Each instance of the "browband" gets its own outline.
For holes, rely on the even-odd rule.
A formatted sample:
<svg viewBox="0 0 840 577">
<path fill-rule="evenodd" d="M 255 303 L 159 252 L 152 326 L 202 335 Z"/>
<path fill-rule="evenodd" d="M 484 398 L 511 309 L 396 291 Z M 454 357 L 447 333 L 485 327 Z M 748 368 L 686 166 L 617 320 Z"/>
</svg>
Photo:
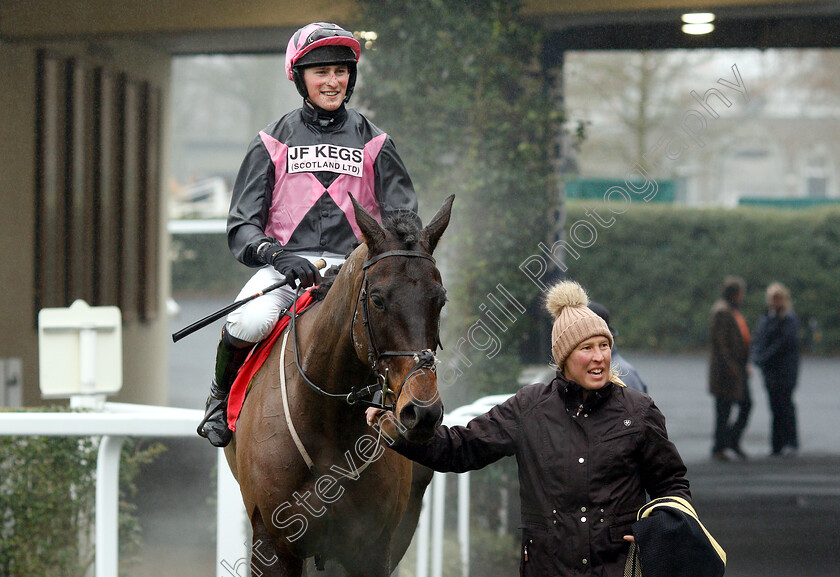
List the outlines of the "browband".
<svg viewBox="0 0 840 577">
<path fill-rule="evenodd" d="M 416 257 L 425 258 L 435 263 L 436 261 L 431 255 L 424 252 L 404 250 L 395 250 L 391 251 L 387 251 L 369 259 L 363 264 L 363 270 L 365 270 L 380 260 L 389 257 L 393 256 Z"/>
</svg>

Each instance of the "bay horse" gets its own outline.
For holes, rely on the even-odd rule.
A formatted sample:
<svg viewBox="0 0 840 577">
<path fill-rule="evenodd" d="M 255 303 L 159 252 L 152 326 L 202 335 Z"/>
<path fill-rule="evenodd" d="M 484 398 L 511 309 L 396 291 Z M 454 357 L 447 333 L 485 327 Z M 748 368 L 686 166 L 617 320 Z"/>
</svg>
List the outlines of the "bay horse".
<svg viewBox="0 0 840 577">
<path fill-rule="evenodd" d="M 449 222 L 453 196 L 449 197 L 426 227 L 420 229 L 415 218 L 398 218 L 384 228 L 352 198 L 354 214 L 364 242 L 349 255 L 325 296 L 293 321 L 276 343 L 265 364 L 253 378 L 231 443 L 224 451 L 238 484 L 253 531 L 251 554 L 253 573 L 268 577 L 300 576 L 308 558 L 314 557 L 319 569 L 329 559 L 341 565 L 349 576 L 387 577 L 404 553 L 416 526 L 422 496 L 431 476 L 417 468 L 412 488 L 412 462 L 384 447 L 393 438 L 367 426 L 364 415 L 365 406 L 388 405 L 397 420 L 391 428 L 412 442 L 430 439 L 444 414 L 437 388 L 434 353 L 439 343 L 439 319 L 446 296 L 432 253 Z M 375 390 L 383 392 L 378 403 L 368 397 Z"/>
</svg>

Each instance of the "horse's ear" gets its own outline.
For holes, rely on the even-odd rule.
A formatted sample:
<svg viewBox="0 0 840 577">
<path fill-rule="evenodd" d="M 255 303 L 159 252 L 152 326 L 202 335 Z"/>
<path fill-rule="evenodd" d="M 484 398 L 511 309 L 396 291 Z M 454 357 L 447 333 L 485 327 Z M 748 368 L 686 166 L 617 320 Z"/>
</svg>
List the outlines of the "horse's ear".
<svg viewBox="0 0 840 577">
<path fill-rule="evenodd" d="M 423 236 L 425 236 L 428 242 L 430 252 L 433 252 L 439 240 L 449 223 L 452 206 L 455 196 L 451 195 L 445 199 L 443 204 L 436 214 L 422 232 Z"/>
<path fill-rule="evenodd" d="M 385 239 L 385 230 L 361 205 L 352 195 L 348 193 L 353 204 L 356 221 L 361 231 L 369 250 L 382 244 Z"/>
</svg>

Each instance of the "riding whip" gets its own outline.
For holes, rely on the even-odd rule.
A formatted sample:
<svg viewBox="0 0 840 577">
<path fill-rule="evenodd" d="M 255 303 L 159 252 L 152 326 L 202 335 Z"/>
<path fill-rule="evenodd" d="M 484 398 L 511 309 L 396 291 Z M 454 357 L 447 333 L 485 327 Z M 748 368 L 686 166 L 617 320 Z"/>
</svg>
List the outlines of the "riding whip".
<svg viewBox="0 0 840 577">
<path fill-rule="evenodd" d="M 177 342 L 184 337 L 212 323 L 249 302 L 284 285 L 288 284 L 286 280 L 282 280 L 275 283 L 250 296 L 240 299 L 176 332 L 172 336 L 173 342 Z M 326 267 L 326 262 L 322 258 L 315 261 L 314 265 L 320 270 Z"/>
</svg>

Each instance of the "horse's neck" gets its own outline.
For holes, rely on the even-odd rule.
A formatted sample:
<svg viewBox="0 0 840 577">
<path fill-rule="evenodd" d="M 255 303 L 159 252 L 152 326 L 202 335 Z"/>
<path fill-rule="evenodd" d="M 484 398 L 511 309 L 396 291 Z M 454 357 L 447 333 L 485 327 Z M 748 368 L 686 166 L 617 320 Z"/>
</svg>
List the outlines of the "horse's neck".
<svg viewBox="0 0 840 577">
<path fill-rule="evenodd" d="M 367 366 L 360 361 L 353 338 L 354 313 L 363 275 L 362 269 L 367 252 L 364 244 L 347 259 L 316 313 L 312 316 L 306 330 L 308 344 L 302 349 L 308 374 L 311 370 L 313 376 L 320 379 L 326 389 L 335 392 L 347 392 L 353 384 L 353 376 L 367 374 Z"/>
</svg>

